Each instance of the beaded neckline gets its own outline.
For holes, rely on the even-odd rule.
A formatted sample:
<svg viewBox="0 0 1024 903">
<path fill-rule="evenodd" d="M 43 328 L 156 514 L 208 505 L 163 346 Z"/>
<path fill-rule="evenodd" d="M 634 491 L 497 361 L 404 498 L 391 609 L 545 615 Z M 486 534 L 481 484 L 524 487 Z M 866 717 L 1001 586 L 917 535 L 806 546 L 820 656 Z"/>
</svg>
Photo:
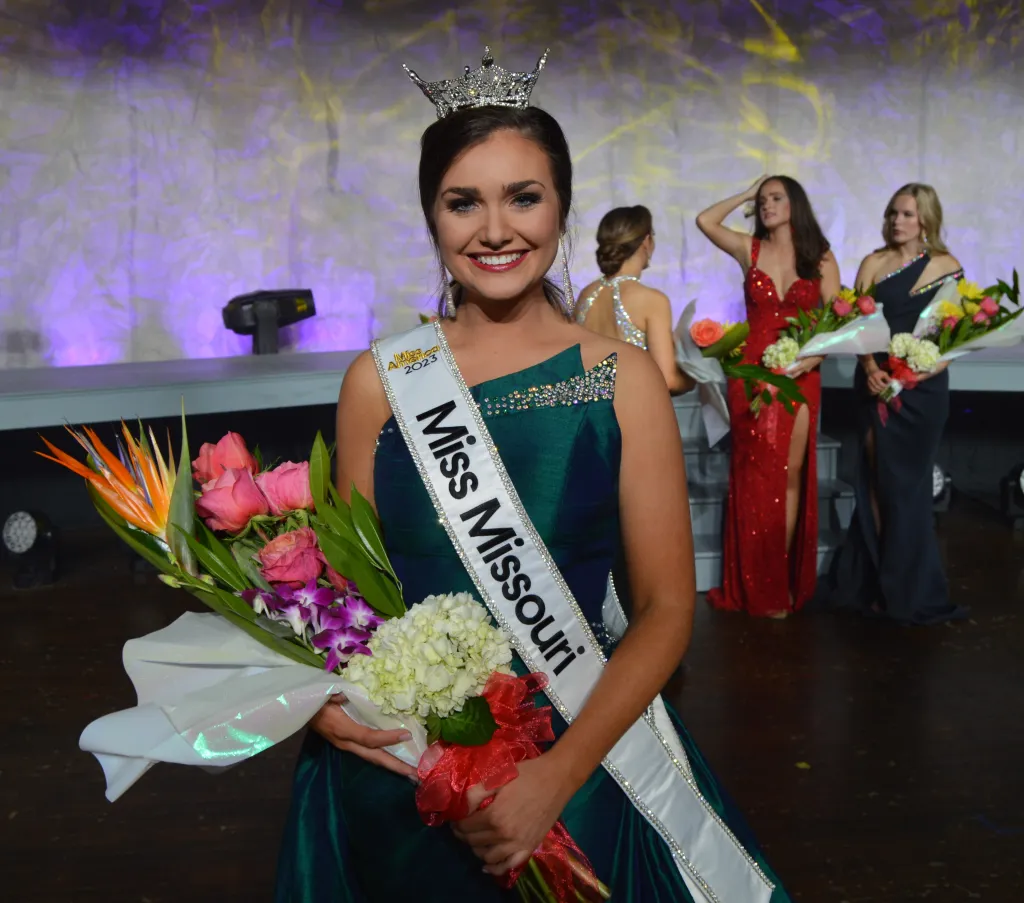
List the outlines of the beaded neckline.
<svg viewBox="0 0 1024 903">
<path fill-rule="evenodd" d="M 922 250 L 919 254 L 899 267 L 895 270 L 884 276 L 875 280 L 876 285 L 902 272 L 914 264 L 922 258 L 928 256 L 928 250 Z"/>
<path fill-rule="evenodd" d="M 961 269 L 950 273 L 946 274 L 918 288 L 912 289 L 910 293 L 911 296 L 917 296 L 923 294 L 932 289 L 950 280 L 956 281 L 964 277 L 964 271 Z"/>
<path fill-rule="evenodd" d="M 480 411 L 485 417 L 489 417 L 541 408 L 567 407 L 605 400 L 613 400 L 617 370 L 617 354 L 613 353 L 588 371 L 557 382 L 515 390 L 502 396 L 482 398 L 479 403 Z"/>
</svg>

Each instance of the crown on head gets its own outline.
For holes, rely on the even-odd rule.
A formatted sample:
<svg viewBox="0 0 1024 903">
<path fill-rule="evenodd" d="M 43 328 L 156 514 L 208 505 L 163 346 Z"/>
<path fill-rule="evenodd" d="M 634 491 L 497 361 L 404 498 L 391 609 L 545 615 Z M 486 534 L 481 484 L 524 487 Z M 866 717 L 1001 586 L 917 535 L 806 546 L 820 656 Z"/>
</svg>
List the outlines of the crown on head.
<svg viewBox="0 0 1024 903">
<path fill-rule="evenodd" d="M 525 108 L 529 105 L 530 95 L 548 56 L 548 50 L 541 56 L 533 72 L 526 73 L 510 72 L 495 64 L 489 48 L 485 47 L 481 68 L 472 71 L 466 65 L 464 74 L 458 78 L 427 83 L 407 66 L 403 65 L 410 78 L 436 107 L 438 118 L 441 119 L 461 109 L 488 106 Z"/>
</svg>

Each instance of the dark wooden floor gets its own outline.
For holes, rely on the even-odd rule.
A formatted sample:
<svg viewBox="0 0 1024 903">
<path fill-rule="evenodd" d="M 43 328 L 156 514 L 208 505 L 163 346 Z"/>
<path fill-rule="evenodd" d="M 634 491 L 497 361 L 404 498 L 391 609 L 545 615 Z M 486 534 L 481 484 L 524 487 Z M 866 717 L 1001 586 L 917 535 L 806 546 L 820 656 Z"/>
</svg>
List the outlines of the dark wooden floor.
<svg viewBox="0 0 1024 903">
<path fill-rule="evenodd" d="M 987 510 L 961 501 L 940 525 L 956 601 L 973 605 L 974 620 L 960 626 L 914 629 L 821 614 L 773 623 L 713 612 L 702 605 L 686 669 L 670 692 L 704 752 L 750 820 L 791 893 L 798 901 L 1020 901 L 1024 897 L 1024 542 Z M 184 900 L 196 903 L 269 900 L 295 750 L 295 740 L 223 775 L 159 765 L 115 804 L 106 803 L 99 766 L 77 748 L 78 733 L 94 717 L 135 703 L 119 662 L 123 641 L 161 627 L 193 602 L 150 577 L 134 578 L 116 543 L 98 533 L 76 537 L 69 547 L 70 571 L 57 588 L 16 593 L 0 572 L 2 698 L 0 704 L 2 899 L 26 903 L 160 903 Z"/>
</svg>

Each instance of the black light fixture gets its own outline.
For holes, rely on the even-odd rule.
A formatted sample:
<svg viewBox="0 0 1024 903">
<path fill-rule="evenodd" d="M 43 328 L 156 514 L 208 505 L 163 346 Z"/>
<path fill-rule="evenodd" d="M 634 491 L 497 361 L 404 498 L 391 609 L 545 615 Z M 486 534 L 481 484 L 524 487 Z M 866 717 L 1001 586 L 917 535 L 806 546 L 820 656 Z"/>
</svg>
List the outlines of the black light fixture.
<svg viewBox="0 0 1024 903">
<path fill-rule="evenodd" d="M 4 553 L 15 565 L 14 586 L 20 589 L 52 584 L 56 581 L 58 541 L 57 530 L 44 515 L 37 512 L 17 511 L 8 516 L 2 528 L 2 541 Z"/>
<path fill-rule="evenodd" d="M 933 511 L 937 513 L 945 512 L 949 510 L 952 493 L 952 481 L 950 476 L 938 465 L 934 463 L 932 477 Z"/>
<path fill-rule="evenodd" d="M 258 291 L 233 298 L 223 309 L 222 314 L 225 327 L 240 335 L 253 335 L 253 354 L 270 354 L 278 352 L 278 329 L 311 317 L 316 313 L 312 291 L 308 289 L 287 289 Z"/>
<path fill-rule="evenodd" d="M 1003 514 L 1011 519 L 1015 528 L 1024 530 L 1024 462 L 1014 466 L 1000 483 L 1001 495 L 1001 509 Z"/>
</svg>

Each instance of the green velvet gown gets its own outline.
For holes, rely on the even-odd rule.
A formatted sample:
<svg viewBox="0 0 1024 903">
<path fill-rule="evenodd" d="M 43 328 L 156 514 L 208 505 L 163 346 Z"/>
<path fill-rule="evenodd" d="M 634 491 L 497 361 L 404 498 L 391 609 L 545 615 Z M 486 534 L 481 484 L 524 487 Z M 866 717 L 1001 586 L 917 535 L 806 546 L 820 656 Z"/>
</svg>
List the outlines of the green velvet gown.
<svg viewBox="0 0 1024 903">
<path fill-rule="evenodd" d="M 518 899 L 516 892 L 503 892 L 470 851 L 447 827 L 426 827 L 418 816 L 410 781 L 335 748 L 310 731 L 295 770 L 292 807 L 285 830 L 278 871 L 275 903 L 453 903 L 500 903 Z M 577 345 L 538 365 L 480 385 L 472 389 L 508 471 L 533 522 L 599 637 L 608 637 L 600 626 L 607 576 L 620 557 L 618 502 L 620 433 L 613 406 L 615 357 L 585 372 Z M 598 769 L 570 801 L 562 816 L 567 827 L 617 901 L 624 903 L 678 903 L 692 900 L 665 843 L 603 769 Z M 432 594 L 475 590 L 441 524 L 393 419 L 382 430 L 375 458 L 375 497 L 390 557 L 410 602 Z M 738 811 L 729 801 L 674 711 L 672 716 L 701 790 L 776 886 L 771 903 L 790 900 L 765 861 Z M 552 711 L 556 735 L 566 728 L 557 712 Z"/>
</svg>

